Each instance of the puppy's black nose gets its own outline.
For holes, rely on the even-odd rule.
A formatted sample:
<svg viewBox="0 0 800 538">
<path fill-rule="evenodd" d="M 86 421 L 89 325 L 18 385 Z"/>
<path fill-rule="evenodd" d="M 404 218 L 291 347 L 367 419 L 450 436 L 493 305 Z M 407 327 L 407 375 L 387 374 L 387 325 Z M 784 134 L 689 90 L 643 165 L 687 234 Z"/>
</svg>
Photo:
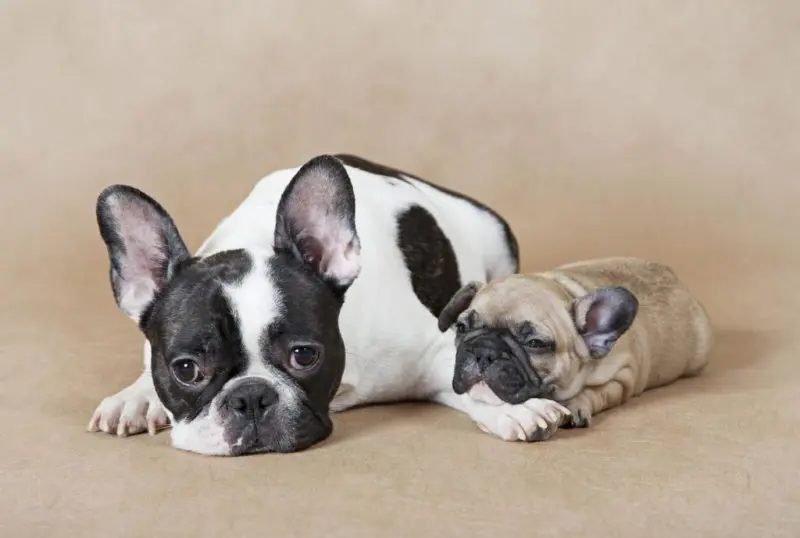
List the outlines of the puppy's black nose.
<svg viewBox="0 0 800 538">
<path fill-rule="evenodd" d="M 232 412 L 243 417 L 250 418 L 259 418 L 273 405 L 278 401 L 278 394 L 271 386 L 264 382 L 258 381 L 250 381 L 242 384 L 231 390 L 226 399 L 227 405 Z"/>
</svg>

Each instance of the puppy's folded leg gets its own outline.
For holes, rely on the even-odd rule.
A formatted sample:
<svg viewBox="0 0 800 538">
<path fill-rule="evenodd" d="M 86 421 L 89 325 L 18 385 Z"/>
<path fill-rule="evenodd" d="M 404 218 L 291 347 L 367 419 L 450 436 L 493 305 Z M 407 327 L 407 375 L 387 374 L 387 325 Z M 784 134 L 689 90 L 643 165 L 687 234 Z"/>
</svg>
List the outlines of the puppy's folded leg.
<svg viewBox="0 0 800 538">
<path fill-rule="evenodd" d="M 531 399 L 521 404 L 513 405 L 509 404 L 491 405 L 474 401 L 467 395 L 457 395 L 452 392 L 443 392 L 436 395 L 433 399 L 437 402 L 468 414 L 481 430 L 507 441 L 545 441 L 552 437 L 560 425 L 570 413 L 568 409 L 555 401 L 544 399 Z"/>
<path fill-rule="evenodd" d="M 620 381 L 613 380 L 599 387 L 586 388 L 577 395 L 564 403 L 571 413 L 561 426 L 565 428 L 585 428 L 591 426 L 592 416 L 604 410 L 618 406 L 626 399 L 624 387 Z"/>
<path fill-rule="evenodd" d="M 123 437 L 148 431 L 152 436 L 160 429 L 167 426 L 169 422 L 165 409 L 158 398 L 155 390 L 149 365 L 150 353 L 150 346 L 145 344 L 145 368 L 140 377 L 129 386 L 115 394 L 104 399 L 97 407 L 88 425 L 88 430 L 94 432 L 101 431 Z"/>
</svg>

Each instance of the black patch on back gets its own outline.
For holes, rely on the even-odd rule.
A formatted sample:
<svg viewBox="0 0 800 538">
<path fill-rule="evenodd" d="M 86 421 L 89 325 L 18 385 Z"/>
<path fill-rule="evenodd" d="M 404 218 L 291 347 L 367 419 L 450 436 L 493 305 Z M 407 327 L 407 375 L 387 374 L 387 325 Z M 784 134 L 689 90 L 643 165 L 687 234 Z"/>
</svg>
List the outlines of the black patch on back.
<svg viewBox="0 0 800 538">
<path fill-rule="evenodd" d="M 449 240 L 430 213 L 420 205 L 412 205 L 397 216 L 397 244 L 403 255 L 406 266 L 410 273 L 413 290 L 422 304 L 437 318 L 452 297 L 462 287 L 456 255 Z"/>
<path fill-rule="evenodd" d="M 502 226 L 506 243 L 515 262 L 514 272 L 519 272 L 519 248 L 517 240 L 507 221 L 491 208 L 471 197 L 435 184 L 420 177 L 389 166 L 384 165 L 350 154 L 337 154 L 334 156 L 348 166 L 362 170 L 366 172 L 386 176 L 414 186 L 406 179 L 410 177 L 444 193 L 468 202 L 474 207 L 493 216 Z"/>
</svg>

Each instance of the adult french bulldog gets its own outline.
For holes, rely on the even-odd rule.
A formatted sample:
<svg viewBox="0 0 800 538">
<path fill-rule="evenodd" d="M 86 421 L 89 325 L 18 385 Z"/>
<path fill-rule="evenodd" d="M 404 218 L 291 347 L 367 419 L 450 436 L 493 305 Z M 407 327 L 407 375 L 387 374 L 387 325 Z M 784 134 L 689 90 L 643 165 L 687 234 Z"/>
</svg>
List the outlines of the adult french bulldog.
<svg viewBox="0 0 800 538">
<path fill-rule="evenodd" d="M 299 167 L 277 171 L 262 179 L 238 208 L 216 228 L 194 256 L 190 255 L 171 217 L 156 201 L 137 189 L 119 185 L 106 188 L 97 199 L 97 220 L 109 254 L 111 287 L 119 308 L 137 323 L 145 337 L 144 372 L 132 385 L 99 403 L 88 428 L 124 436 L 171 425 L 173 447 L 208 455 L 238 455 L 259 452 L 289 452 L 305 449 L 327 438 L 333 429 L 329 413 L 364 404 L 406 400 L 432 400 L 498 426 L 502 412 L 453 392 L 451 381 L 455 356 L 453 336 L 438 331 L 437 318 L 450 298 L 468 280 L 500 278 L 518 271 L 517 243 L 507 223 L 491 209 L 469 198 L 433 185 L 415 176 L 349 155 L 319 156 Z M 516 406 L 514 412 L 525 420 L 553 406 L 548 400 L 536 400 Z"/>
<path fill-rule="evenodd" d="M 457 354 L 452 384 L 455 392 L 501 408 L 515 405 L 533 398 L 549 398 L 564 405 L 538 421 L 535 429 L 519 427 L 500 436 L 507 440 L 546 441 L 561 427 L 588 427 L 594 414 L 622 404 L 647 390 L 668 384 L 680 378 L 698 375 L 707 365 L 713 342 L 712 327 L 705 309 L 668 266 L 636 258 L 608 258 L 567 264 L 552 271 L 533 274 L 515 274 L 488 283 L 470 282 L 457 292 L 440 314 L 439 328 L 446 332 L 455 323 Z"/>
</svg>

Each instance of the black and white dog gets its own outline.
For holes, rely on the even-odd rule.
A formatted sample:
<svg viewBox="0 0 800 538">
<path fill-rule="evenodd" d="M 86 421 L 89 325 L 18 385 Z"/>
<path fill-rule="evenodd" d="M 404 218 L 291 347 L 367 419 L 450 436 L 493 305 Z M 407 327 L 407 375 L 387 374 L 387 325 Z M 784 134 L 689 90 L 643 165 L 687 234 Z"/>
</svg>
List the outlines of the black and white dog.
<svg viewBox="0 0 800 538">
<path fill-rule="evenodd" d="M 216 228 L 195 256 L 191 256 L 170 216 L 155 200 L 133 187 L 117 185 L 106 188 L 97 200 L 97 219 L 110 259 L 110 279 L 117 305 L 138 324 L 145 337 L 144 372 L 132 385 L 100 402 L 88 429 L 124 436 L 171 425 L 173 447 L 203 454 L 216 455 L 301 451 L 325 439 L 332 431 L 330 413 L 365 404 L 407 400 L 431 400 L 465 412 L 483 428 L 504 438 L 511 431 L 536 429 L 552 412 L 552 402 L 535 399 L 520 405 L 491 406 L 455 394 L 452 387 L 455 353 L 454 334 L 438 330 L 437 318 L 454 293 L 466 282 L 492 280 L 518 271 L 517 242 L 505 221 L 483 204 L 396 170 L 349 155 L 322 156 L 299 167 L 275 172 L 259 182 L 244 202 Z"/>
</svg>

